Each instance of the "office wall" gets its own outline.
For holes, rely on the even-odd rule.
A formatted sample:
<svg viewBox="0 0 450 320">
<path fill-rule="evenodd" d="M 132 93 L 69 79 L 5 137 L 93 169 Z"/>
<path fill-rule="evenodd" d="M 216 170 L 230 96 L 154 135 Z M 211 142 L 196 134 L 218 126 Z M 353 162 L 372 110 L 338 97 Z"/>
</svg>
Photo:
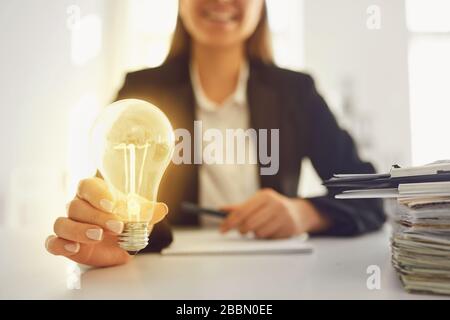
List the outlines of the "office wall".
<svg viewBox="0 0 450 320">
<path fill-rule="evenodd" d="M 305 69 L 314 75 L 319 88 L 339 118 L 342 125 L 350 129 L 357 139 L 363 156 L 374 161 L 379 170 L 386 171 L 393 162 L 405 165 L 410 163 L 410 133 L 407 48 L 408 34 L 406 30 L 404 0 L 338 0 L 304 0 Z M 380 10 L 380 29 L 368 29 L 367 19 L 374 16 L 367 13 L 367 9 L 375 4 Z"/>
<path fill-rule="evenodd" d="M 2 2 L 0 12 L 0 116 L 0 144 L 2 148 L 0 163 L 0 223 L 36 223 L 42 219 L 46 221 L 56 215 L 64 214 L 64 203 L 67 191 L 67 166 L 70 161 L 67 141 L 75 139 L 70 136 L 70 128 L 74 126 L 69 122 L 69 115 L 75 113 L 81 118 L 93 108 L 106 102 L 116 89 L 120 76 L 117 71 L 118 51 L 114 50 L 112 37 L 120 37 L 119 26 L 119 1 L 103 0 L 93 1 L 83 0 L 43 1 L 10 0 Z M 72 4 L 81 8 L 80 17 L 82 22 L 85 17 L 94 26 L 95 38 L 89 40 L 94 52 L 73 52 L 74 41 L 83 42 L 79 35 L 75 40 L 69 24 L 74 17 L 72 12 L 67 11 Z M 104 33 L 105 29 L 112 30 L 112 33 Z M 84 103 L 83 109 L 75 109 Z"/>
</svg>

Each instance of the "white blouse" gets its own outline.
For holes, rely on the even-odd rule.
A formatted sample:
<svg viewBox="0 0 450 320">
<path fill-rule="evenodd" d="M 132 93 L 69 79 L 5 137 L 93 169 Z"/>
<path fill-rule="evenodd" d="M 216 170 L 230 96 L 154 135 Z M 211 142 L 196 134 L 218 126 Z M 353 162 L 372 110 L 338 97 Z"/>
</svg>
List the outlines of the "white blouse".
<svg viewBox="0 0 450 320">
<path fill-rule="evenodd" d="M 237 153 L 236 148 L 245 148 L 245 164 L 240 164 L 236 161 L 232 164 L 227 163 L 221 164 L 215 163 L 206 165 L 204 156 L 199 172 L 199 201 L 201 206 L 212 208 L 218 208 L 224 205 L 235 204 L 243 202 L 253 195 L 259 188 L 258 166 L 256 162 L 256 141 L 245 139 L 234 139 L 235 149 L 235 157 Z M 217 104 L 206 97 L 201 85 L 196 66 L 191 63 L 190 70 L 190 76 L 196 102 L 196 120 L 202 121 L 203 135 L 207 129 L 218 129 L 224 138 L 226 137 L 226 129 L 240 129 L 247 130 L 250 126 L 250 118 L 247 100 L 247 85 L 249 74 L 248 63 L 244 63 L 241 69 L 236 89 L 221 105 Z M 201 217 L 204 225 L 217 224 L 218 220 L 210 217 Z M 225 139 L 223 143 L 223 155 L 229 152 L 230 142 Z M 218 142 L 214 141 L 203 141 L 203 151 L 210 144 Z"/>
</svg>

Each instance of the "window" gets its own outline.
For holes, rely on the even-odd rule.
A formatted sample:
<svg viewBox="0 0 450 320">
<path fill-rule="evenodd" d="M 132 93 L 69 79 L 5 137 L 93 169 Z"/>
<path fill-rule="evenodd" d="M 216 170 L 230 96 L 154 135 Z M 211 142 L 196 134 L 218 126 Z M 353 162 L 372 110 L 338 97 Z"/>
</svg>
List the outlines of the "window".
<svg viewBox="0 0 450 320">
<path fill-rule="evenodd" d="M 409 55 L 409 68 L 412 145 L 412 161 L 414 165 L 427 163 L 441 159 L 450 159 L 450 150 L 448 146 L 450 134 L 450 126 L 448 121 L 450 116 L 450 0 L 406 0 L 407 27 L 410 32 Z"/>
</svg>

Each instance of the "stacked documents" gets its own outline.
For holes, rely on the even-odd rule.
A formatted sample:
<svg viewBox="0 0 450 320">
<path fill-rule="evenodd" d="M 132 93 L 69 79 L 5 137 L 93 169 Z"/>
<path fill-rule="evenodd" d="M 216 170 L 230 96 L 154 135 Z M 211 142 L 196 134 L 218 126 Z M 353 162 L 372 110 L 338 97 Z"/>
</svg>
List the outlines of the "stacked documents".
<svg viewBox="0 0 450 320">
<path fill-rule="evenodd" d="M 391 239 L 392 251 L 392 264 L 397 271 L 404 286 L 407 291 L 450 295 L 450 163 L 442 162 L 420 167 L 404 168 L 393 167 L 389 174 L 379 175 L 337 175 L 325 183 L 329 187 L 337 189 L 337 198 L 345 199 L 358 198 L 395 198 L 397 204 L 394 217 L 394 231 Z"/>
<path fill-rule="evenodd" d="M 419 194 L 412 196 L 398 198 L 398 209 L 395 219 L 394 233 L 391 240 L 392 248 L 392 262 L 398 272 L 406 290 L 414 292 L 420 292 L 442 294 L 450 294 L 450 196 L 431 196 Z"/>
</svg>

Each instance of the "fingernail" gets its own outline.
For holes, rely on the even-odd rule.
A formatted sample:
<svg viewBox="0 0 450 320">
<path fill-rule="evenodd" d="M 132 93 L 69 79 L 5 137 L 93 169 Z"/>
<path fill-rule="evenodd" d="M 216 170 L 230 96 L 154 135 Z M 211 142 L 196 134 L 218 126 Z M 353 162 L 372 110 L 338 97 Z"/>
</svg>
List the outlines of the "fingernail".
<svg viewBox="0 0 450 320">
<path fill-rule="evenodd" d="M 100 206 L 106 211 L 110 213 L 112 213 L 113 209 L 113 203 L 111 201 L 106 199 L 102 199 L 100 202 Z"/>
<path fill-rule="evenodd" d="M 66 251 L 73 253 L 77 253 L 79 251 L 80 247 L 79 243 L 68 243 L 70 244 L 65 244 L 64 247 Z"/>
<path fill-rule="evenodd" d="M 169 211 L 169 208 L 168 207 L 165 203 L 161 204 L 163 205 L 165 211 L 165 215 L 167 215 Z"/>
<path fill-rule="evenodd" d="M 122 233 L 124 227 L 124 223 L 122 221 L 114 220 L 110 220 L 106 222 L 106 224 L 107 228 L 111 231 L 118 234 Z"/>
<path fill-rule="evenodd" d="M 89 229 L 86 231 L 86 235 L 89 239 L 96 240 L 98 240 L 97 241 L 102 239 L 103 230 L 101 229 Z"/>
<path fill-rule="evenodd" d="M 45 247 L 48 251 L 48 248 L 49 242 L 55 238 L 57 237 L 53 235 L 52 235 L 48 237 L 47 238 L 45 242 Z"/>
</svg>

